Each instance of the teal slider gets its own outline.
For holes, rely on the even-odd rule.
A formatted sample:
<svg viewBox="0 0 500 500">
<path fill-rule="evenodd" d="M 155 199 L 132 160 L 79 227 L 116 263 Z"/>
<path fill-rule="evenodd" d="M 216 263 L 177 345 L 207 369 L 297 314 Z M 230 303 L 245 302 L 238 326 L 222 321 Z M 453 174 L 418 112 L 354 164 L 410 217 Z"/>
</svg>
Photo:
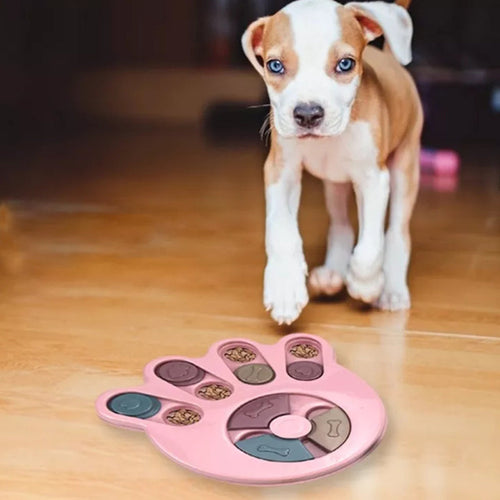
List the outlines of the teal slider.
<svg viewBox="0 0 500 500">
<path fill-rule="evenodd" d="M 143 419 L 147 419 L 157 414 L 161 408 L 161 402 L 155 397 L 139 393 L 132 392 L 128 393 L 123 393 L 116 396 L 109 400 L 107 406 L 113 412 L 117 414 Z"/>
</svg>

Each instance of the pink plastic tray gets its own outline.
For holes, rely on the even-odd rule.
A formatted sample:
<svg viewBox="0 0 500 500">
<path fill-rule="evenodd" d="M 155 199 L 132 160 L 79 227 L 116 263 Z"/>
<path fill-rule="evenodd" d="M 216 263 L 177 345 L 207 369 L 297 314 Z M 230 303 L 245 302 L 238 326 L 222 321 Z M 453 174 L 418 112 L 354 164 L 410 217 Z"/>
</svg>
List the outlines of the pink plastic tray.
<svg viewBox="0 0 500 500">
<path fill-rule="evenodd" d="M 214 344 L 203 358 L 191 359 L 178 356 L 169 356 L 150 362 L 144 370 L 144 385 L 108 391 L 98 398 L 96 405 L 99 416 L 113 425 L 146 432 L 154 444 L 174 461 L 198 473 L 221 480 L 248 485 L 274 485 L 307 481 L 335 472 L 359 460 L 373 449 L 383 436 L 386 425 L 386 413 L 382 402 L 374 390 L 359 377 L 336 363 L 333 349 L 321 338 L 305 334 L 288 335 L 275 345 L 263 345 L 244 339 L 231 339 Z"/>
</svg>

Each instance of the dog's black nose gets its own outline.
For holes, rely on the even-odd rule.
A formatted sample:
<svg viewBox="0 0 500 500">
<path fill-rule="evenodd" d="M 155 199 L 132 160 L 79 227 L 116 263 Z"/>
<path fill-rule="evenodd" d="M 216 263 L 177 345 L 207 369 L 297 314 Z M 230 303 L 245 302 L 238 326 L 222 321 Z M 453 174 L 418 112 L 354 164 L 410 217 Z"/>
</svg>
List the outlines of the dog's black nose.
<svg viewBox="0 0 500 500">
<path fill-rule="evenodd" d="M 315 103 L 308 103 L 310 104 L 301 103 L 294 108 L 293 115 L 296 123 L 300 126 L 306 128 L 313 128 L 319 125 L 323 121 L 325 113 L 323 107 Z"/>
</svg>

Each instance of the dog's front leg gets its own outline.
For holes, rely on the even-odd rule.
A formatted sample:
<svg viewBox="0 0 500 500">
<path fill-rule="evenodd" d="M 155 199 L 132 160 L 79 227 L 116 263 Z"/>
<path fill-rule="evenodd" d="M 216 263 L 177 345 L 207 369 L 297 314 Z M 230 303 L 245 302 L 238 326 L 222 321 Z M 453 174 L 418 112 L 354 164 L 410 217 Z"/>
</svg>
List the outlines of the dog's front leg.
<svg viewBox="0 0 500 500">
<path fill-rule="evenodd" d="M 380 296 L 384 284 L 383 263 L 384 241 L 384 227 L 390 187 L 389 173 L 387 169 L 375 166 L 357 176 L 353 181 L 358 209 L 359 229 L 359 235 L 358 242 L 351 257 L 347 277 L 347 288 L 350 295 L 355 298 L 367 303 L 372 303 Z"/>
<path fill-rule="evenodd" d="M 265 164 L 266 192 L 266 236 L 265 240 L 267 257 L 267 263 L 264 275 L 264 306 L 271 312 L 271 316 L 280 324 L 291 324 L 298 316 L 309 300 L 305 282 L 307 267 L 303 253 L 302 240 L 299 231 L 297 218 L 300 199 L 302 166 L 300 162 L 285 158 L 282 151 L 278 154 L 273 148 Z"/>
</svg>

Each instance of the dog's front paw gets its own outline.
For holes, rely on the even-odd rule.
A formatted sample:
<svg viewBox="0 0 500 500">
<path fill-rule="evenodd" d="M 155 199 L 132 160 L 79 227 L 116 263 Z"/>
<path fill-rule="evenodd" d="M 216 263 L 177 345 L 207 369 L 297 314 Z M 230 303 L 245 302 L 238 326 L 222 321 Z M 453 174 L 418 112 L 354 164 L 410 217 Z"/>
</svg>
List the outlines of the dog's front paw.
<svg viewBox="0 0 500 500">
<path fill-rule="evenodd" d="M 347 289 L 350 296 L 366 303 L 373 303 L 378 299 L 382 292 L 384 284 L 384 277 L 382 263 L 382 251 L 366 255 L 362 252 L 355 250 L 351 258 L 349 268 L 346 279 Z"/>
<path fill-rule="evenodd" d="M 308 283 L 311 294 L 318 296 L 319 295 L 324 295 L 331 296 L 340 292 L 344 285 L 343 279 L 338 272 L 325 266 L 320 266 L 313 269 L 309 277 Z"/>
<path fill-rule="evenodd" d="M 270 311 L 272 318 L 280 324 L 291 324 L 297 319 L 302 310 L 308 302 L 308 295 L 305 280 L 307 269 L 305 262 L 298 258 L 274 258 L 269 260 L 265 270 L 264 281 L 264 303 L 266 310 Z"/>
<path fill-rule="evenodd" d="M 376 303 L 376 306 L 380 309 L 386 311 L 398 311 L 405 310 L 409 309 L 411 304 L 409 291 L 407 286 L 405 286 L 400 289 L 390 289 L 386 286 L 383 291 Z"/>
</svg>

